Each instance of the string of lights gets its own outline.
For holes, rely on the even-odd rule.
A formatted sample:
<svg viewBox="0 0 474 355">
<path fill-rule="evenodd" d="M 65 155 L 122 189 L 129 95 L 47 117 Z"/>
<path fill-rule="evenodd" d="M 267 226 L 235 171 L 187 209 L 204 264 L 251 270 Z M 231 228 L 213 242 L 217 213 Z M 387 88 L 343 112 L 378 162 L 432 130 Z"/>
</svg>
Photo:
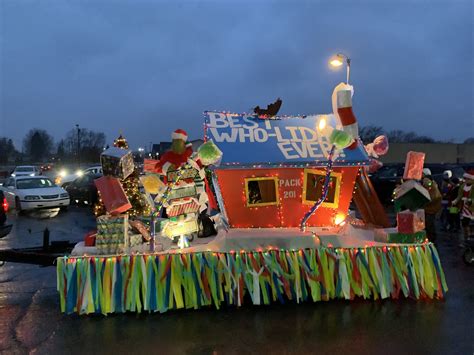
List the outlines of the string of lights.
<svg viewBox="0 0 474 355">
<path fill-rule="evenodd" d="M 307 221 L 314 213 L 320 206 L 326 198 L 329 190 L 329 186 L 332 169 L 333 157 L 337 146 L 333 145 L 329 154 L 328 159 L 324 184 L 322 188 L 322 192 L 320 198 L 313 206 L 304 216 L 301 222 L 301 230 L 304 231 L 306 230 L 306 225 Z"/>
</svg>

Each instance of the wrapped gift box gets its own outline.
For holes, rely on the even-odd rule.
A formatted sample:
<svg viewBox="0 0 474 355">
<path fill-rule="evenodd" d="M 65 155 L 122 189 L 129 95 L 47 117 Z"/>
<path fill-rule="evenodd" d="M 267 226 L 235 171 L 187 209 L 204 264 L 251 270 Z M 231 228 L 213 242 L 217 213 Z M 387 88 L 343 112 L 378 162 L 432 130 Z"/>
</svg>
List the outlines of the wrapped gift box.
<svg viewBox="0 0 474 355">
<path fill-rule="evenodd" d="M 96 241 L 96 237 L 97 231 L 93 231 L 86 234 L 84 240 L 84 246 L 88 247 L 92 247 L 95 246 Z"/>
<path fill-rule="evenodd" d="M 200 208 L 200 204 L 197 199 L 193 198 L 187 198 L 175 201 L 165 209 L 168 216 L 169 217 L 173 217 L 185 214 L 198 212 Z"/>
<path fill-rule="evenodd" d="M 132 174 L 135 168 L 132 153 L 131 151 L 115 147 L 111 147 L 105 151 L 101 155 L 101 163 L 104 175 L 111 176 L 118 178 L 122 180 L 126 178 Z"/>
<path fill-rule="evenodd" d="M 142 245 L 144 242 L 142 234 L 131 234 L 129 238 L 129 244 L 130 248 L 132 248 L 136 246 Z"/>
<path fill-rule="evenodd" d="M 402 243 L 419 244 L 424 242 L 426 238 L 426 233 L 424 230 L 412 234 L 398 233 L 389 233 L 388 236 L 388 243 Z"/>
<path fill-rule="evenodd" d="M 410 211 L 403 211 L 397 213 L 397 228 L 399 233 L 406 234 L 413 234 L 418 232 L 424 230 L 425 226 L 425 214 L 423 209 L 420 209 L 414 212 Z"/>
<path fill-rule="evenodd" d="M 129 245 L 128 228 L 128 215 L 115 216 L 110 216 L 104 215 L 97 218 L 97 224 L 96 247 L 100 254 L 114 254 L 128 252 Z"/>
<path fill-rule="evenodd" d="M 425 153 L 421 152 L 409 151 L 407 154 L 403 179 L 406 180 L 412 179 L 416 180 L 420 180 L 422 178 L 423 164 L 424 166 Z"/>
<path fill-rule="evenodd" d="M 182 168 L 180 171 L 180 180 L 183 181 L 188 181 L 192 182 L 196 176 L 199 176 L 199 171 L 192 167 L 185 167 L 187 168 Z M 170 182 L 176 181 L 178 177 L 178 170 L 167 171 L 167 181 Z"/>
<path fill-rule="evenodd" d="M 130 226 L 142 236 L 146 241 L 148 241 L 152 238 L 151 237 L 149 229 L 149 224 L 148 226 L 143 223 L 142 221 L 136 220 L 133 220 L 129 221 Z"/>
<path fill-rule="evenodd" d="M 144 172 L 156 173 L 156 167 L 159 162 L 158 160 L 152 159 L 144 159 Z"/>
<path fill-rule="evenodd" d="M 199 228 L 197 218 L 192 218 L 182 221 L 177 221 L 169 220 L 165 225 L 163 230 L 163 234 L 169 238 L 184 235 L 189 235 L 193 233 L 198 232 Z"/>
<path fill-rule="evenodd" d="M 197 195 L 197 192 L 196 187 L 193 182 L 193 184 L 190 184 L 183 186 L 176 187 L 171 190 L 169 195 L 168 198 L 169 203 L 171 204 L 173 200 L 181 199 L 184 198 L 189 197 L 193 197 Z M 155 201 L 156 203 L 156 198 Z"/>
<path fill-rule="evenodd" d="M 132 206 L 125 193 L 122 185 L 119 179 L 112 177 L 108 176 L 104 176 L 97 179 L 94 182 L 100 194 L 101 198 L 108 213 L 113 214 L 119 214 L 124 212 L 131 208 Z"/>
<path fill-rule="evenodd" d="M 420 184 L 414 180 L 408 180 L 398 187 L 396 189 L 394 192 L 394 205 L 397 212 L 407 209 L 413 211 L 417 210 L 424 207 L 431 199 L 428 191 Z"/>
</svg>

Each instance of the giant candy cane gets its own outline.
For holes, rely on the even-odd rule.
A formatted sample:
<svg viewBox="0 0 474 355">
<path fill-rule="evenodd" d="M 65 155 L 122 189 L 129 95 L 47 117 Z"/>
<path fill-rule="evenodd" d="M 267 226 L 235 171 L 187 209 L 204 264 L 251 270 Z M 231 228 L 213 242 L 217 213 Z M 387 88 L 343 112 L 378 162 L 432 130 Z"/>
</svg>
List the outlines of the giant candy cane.
<svg viewBox="0 0 474 355">
<path fill-rule="evenodd" d="M 354 141 L 347 149 L 355 149 L 358 144 L 359 133 L 357 120 L 353 112 L 352 107 L 352 87 L 346 84 L 340 83 L 334 90 L 333 96 L 335 95 L 337 96 L 333 99 L 333 103 L 337 107 L 333 107 L 334 112 L 339 118 L 345 132 L 351 135 Z"/>
</svg>

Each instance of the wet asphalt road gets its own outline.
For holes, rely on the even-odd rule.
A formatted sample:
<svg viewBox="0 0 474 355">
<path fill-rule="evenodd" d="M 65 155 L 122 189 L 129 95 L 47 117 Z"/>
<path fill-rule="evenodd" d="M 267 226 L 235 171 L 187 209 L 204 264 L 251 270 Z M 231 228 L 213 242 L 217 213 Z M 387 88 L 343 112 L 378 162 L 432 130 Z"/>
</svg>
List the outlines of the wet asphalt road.
<svg viewBox="0 0 474 355">
<path fill-rule="evenodd" d="M 0 268 L 0 352 L 8 354 L 15 353 L 63 354 L 76 353 L 104 354 L 133 352 L 137 354 L 244 354 L 248 353 L 299 354 L 307 353 L 340 354 L 473 354 L 474 348 L 473 310 L 474 302 L 474 266 L 466 266 L 462 260 L 457 237 L 441 233 L 438 246 L 450 291 L 445 301 L 414 302 L 410 300 L 360 301 L 353 302 L 337 301 L 314 303 L 277 305 L 256 307 L 229 308 L 221 310 L 207 309 L 196 311 L 175 311 L 162 314 L 130 314 L 107 316 L 67 316 L 60 313 L 54 268 L 8 263 Z M 74 207 L 52 219 L 44 220 L 12 216 L 10 220 L 14 222 L 14 229 L 8 237 L 0 240 L 0 248 L 38 246 L 42 243 L 42 230 L 47 226 L 51 231 L 51 240 L 81 240 L 83 235 L 95 226 L 94 218 L 87 209 Z"/>
</svg>

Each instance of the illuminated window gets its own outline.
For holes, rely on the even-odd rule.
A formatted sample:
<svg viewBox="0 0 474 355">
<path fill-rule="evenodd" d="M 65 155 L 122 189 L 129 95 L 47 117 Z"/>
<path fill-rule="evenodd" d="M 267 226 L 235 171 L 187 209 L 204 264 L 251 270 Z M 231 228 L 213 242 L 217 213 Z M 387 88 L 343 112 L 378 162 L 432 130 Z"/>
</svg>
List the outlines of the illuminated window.
<svg viewBox="0 0 474 355">
<path fill-rule="evenodd" d="M 279 201 L 278 190 L 277 177 L 260 177 L 256 178 L 245 178 L 245 188 L 247 204 L 248 207 L 274 205 L 278 205 Z"/>
<path fill-rule="evenodd" d="M 321 198 L 325 177 L 325 170 L 320 170 L 306 169 L 304 170 L 303 193 L 303 203 L 308 204 L 313 204 Z M 322 205 L 324 207 L 334 208 L 338 207 L 341 177 L 341 173 L 336 173 L 332 172 L 330 177 L 328 193 Z"/>
</svg>

